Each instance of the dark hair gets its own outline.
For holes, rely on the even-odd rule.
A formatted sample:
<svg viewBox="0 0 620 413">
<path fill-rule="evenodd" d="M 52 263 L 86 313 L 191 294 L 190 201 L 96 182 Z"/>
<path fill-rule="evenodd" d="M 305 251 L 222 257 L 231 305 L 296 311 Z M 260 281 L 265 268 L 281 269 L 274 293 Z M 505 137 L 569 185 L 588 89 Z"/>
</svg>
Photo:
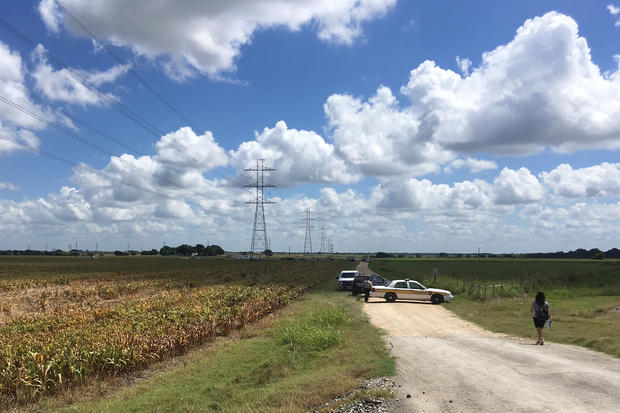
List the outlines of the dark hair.
<svg viewBox="0 0 620 413">
<path fill-rule="evenodd" d="M 535 299 L 536 302 L 541 305 L 545 303 L 546 299 L 544 292 L 538 292 Z"/>
</svg>

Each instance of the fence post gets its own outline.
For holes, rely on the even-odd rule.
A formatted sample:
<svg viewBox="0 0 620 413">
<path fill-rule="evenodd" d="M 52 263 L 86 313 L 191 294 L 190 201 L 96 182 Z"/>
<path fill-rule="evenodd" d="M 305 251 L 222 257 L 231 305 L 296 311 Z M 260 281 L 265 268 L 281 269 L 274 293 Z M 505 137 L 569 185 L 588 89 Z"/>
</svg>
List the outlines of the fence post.
<svg viewBox="0 0 620 413">
<path fill-rule="evenodd" d="M 487 285 L 484 285 L 484 296 L 486 299 L 487 293 Z"/>
<path fill-rule="evenodd" d="M 493 291 L 492 292 L 494 298 L 495 296 L 495 283 L 493 286 Z"/>
</svg>

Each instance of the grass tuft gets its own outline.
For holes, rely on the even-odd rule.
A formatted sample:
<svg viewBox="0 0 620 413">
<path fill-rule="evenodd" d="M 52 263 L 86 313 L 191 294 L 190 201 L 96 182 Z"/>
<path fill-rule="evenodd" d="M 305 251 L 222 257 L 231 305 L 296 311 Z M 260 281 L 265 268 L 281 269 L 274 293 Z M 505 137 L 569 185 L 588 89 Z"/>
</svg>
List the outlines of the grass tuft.
<svg viewBox="0 0 620 413">
<path fill-rule="evenodd" d="M 276 335 L 278 343 L 288 345 L 292 349 L 296 351 L 315 352 L 324 350 L 337 345 L 342 340 L 342 333 L 336 327 L 345 325 L 347 321 L 347 314 L 341 309 L 333 307 L 329 307 L 313 311 L 310 315 L 307 320 L 301 322 L 298 320 L 290 320 L 283 323 L 277 331 Z"/>
</svg>

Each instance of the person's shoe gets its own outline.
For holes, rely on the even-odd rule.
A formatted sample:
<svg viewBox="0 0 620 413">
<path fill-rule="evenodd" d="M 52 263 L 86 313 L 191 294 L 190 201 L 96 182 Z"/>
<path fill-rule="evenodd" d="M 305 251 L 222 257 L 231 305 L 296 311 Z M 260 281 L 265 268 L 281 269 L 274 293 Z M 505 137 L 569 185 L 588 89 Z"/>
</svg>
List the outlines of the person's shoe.
<svg viewBox="0 0 620 413">
<path fill-rule="evenodd" d="M 540 345 L 544 345 L 544 339 L 541 339 L 540 344 Z"/>
<path fill-rule="evenodd" d="M 540 345 L 541 343 L 541 341 L 539 340 L 534 344 L 536 345 Z"/>
</svg>

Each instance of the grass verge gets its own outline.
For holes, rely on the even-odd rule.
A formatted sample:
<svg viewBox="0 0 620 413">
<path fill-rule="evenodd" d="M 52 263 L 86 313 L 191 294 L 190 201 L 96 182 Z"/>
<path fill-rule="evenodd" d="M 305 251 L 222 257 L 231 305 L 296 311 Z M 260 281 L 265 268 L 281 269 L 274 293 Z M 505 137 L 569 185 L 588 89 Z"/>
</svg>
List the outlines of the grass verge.
<svg viewBox="0 0 620 413">
<path fill-rule="evenodd" d="M 351 299 L 349 295 L 332 291 L 326 287 L 314 291 L 285 309 L 285 316 L 248 328 L 236 339 L 215 344 L 193 355 L 185 365 L 174 370 L 156 375 L 138 384 L 103 399 L 68 407 L 64 411 L 87 412 L 174 412 L 178 411 L 237 412 L 298 412 L 307 411 L 354 389 L 359 385 L 359 379 L 394 374 L 395 365 L 381 337 L 381 332 L 370 324 L 359 301 Z"/>
<path fill-rule="evenodd" d="M 574 297 L 570 298 L 557 296 L 552 289 L 546 292 L 550 304 L 553 322 L 550 329 L 545 328 L 543 333 L 546 341 L 577 345 L 606 353 L 615 357 L 620 357 L 620 312 L 615 308 L 620 307 L 620 298 L 616 296 L 607 297 L 601 296 Z M 531 337 L 532 341 L 536 340 L 536 333 L 532 320 L 529 316 L 528 312 L 534 297 L 528 296 L 498 299 L 485 301 L 473 300 L 459 296 L 446 307 L 463 318 L 474 322 L 489 330 L 522 337 Z"/>
<path fill-rule="evenodd" d="M 544 291 L 550 304 L 553 328 L 544 330 L 545 340 L 554 342 L 578 345 L 620 358 L 620 267 L 620 260 L 565 260 L 453 259 L 448 260 L 378 260 L 371 266 L 375 271 L 394 279 L 407 277 L 418 280 L 428 287 L 434 286 L 431 277 L 433 268 L 442 268 L 436 287 L 450 289 L 456 298 L 445 306 L 461 317 L 474 322 L 489 330 L 516 336 L 536 338 L 536 331 L 528 312 L 538 290 Z M 502 282 L 507 296 L 482 298 L 468 295 L 468 288 L 472 283 L 495 284 Z"/>
</svg>

